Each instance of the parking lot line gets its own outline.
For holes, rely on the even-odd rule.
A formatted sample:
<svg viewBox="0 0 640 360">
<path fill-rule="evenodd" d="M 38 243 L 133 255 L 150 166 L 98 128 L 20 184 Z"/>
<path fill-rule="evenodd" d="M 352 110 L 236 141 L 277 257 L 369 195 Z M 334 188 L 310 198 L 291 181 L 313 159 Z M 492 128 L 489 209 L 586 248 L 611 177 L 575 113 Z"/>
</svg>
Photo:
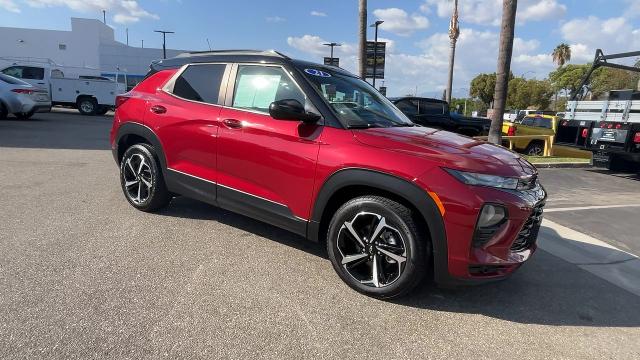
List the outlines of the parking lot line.
<svg viewBox="0 0 640 360">
<path fill-rule="evenodd" d="M 636 280 L 640 278 L 640 261 L 639 257 L 600 240 L 561 225 L 549 220 L 545 219 L 542 225 L 538 242 L 540 248 L 601 278 L 640 297 L 640 283 Z"/>
<path fill-rule="evenodd" d="M 601 209 L 617 208 L 632 207 L 640 207 L 640 204 L 620 204 L 616 205 L 599 205 L 593 206 L 573 207 L 553 208 L 549 208 L 544 210 L 545 213 L 557 212 L 572 211 L 586 210 Z"/>
</svg>

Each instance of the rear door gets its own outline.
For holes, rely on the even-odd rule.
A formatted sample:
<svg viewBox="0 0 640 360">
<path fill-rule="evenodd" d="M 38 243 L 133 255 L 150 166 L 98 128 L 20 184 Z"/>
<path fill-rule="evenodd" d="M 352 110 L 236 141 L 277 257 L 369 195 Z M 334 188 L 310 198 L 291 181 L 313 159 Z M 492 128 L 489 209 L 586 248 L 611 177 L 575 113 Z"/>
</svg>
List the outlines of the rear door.
<svg viewBox="0 0 640 360">
<path fill-rule="evenodd" d="M 221 112 L 220 133 L 218 145 L 218 202 L 222 207 L 248 215 L 301 234 L 305 233 L 313 189 L 315 170 L 323 127 L 319 124 L 306 124 L 300 121 L 273 120 L 268 111 L 269 104 L 276 100 L 295 99 L 308 106 L 312 106 L 309 101 L 288 70 L 281 66 L 239 64 L 232 73 L 225 107 Z"/>
<path fill-rule="evenodd" d="M 186 195 L 190 195 L 211 203 L 215 203 L 215 184 L 218 178 L 217 174 L 216 153 L 218 144 L 219 118 L 225 86 L 221 86 L 227 72 L 227 64 L 195 64 L 184 67 L 164 88 L 157 91 L 154 97 L 148 100 L 148 110 L 144 121 L 146 126 L 152 128 L 161 141 L 166 158 L 170 185 L 179 186 L 180 192 Z"/>
</svg>

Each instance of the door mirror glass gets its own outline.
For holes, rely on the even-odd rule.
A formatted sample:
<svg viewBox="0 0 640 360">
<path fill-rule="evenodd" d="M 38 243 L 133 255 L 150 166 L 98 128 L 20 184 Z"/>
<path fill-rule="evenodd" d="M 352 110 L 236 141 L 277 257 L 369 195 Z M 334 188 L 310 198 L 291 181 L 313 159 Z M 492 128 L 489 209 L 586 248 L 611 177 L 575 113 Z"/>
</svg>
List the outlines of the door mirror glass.
<svg viewBox="0 0 640 360">
<path fill-rule="evenodd" d="M 282 120 L 302 121 L 306 123 L 315 123 L 320 119 L 320 115 L 306 111 L 303 104 L 295 99 L 284 99 L 272 102 L 269 107 L 269 113 L 272 118 Z"/>
</svg>

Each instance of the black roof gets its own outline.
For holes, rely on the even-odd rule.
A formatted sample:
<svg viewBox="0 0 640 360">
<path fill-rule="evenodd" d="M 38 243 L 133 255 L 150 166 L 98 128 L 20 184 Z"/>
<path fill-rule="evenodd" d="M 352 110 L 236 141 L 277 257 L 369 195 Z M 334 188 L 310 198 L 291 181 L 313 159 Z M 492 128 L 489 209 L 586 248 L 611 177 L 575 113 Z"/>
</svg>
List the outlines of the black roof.
<svg viewBox="0 0 640 360">
<path fill-rule="evenodd" d="M 301 68 L 310 67 L 317 69 L 339 73 L 348 76 L 354 76 L 354 75 L 340 68 L 301 60 L 296 60 L 274 50 L 219 50 L 215 51 L 187 52 L 179 55 L 173 58 L 159 60 L 152 62 L 150 67 L 152 72 L 168 69 L 178 68 L 186 64 L 218 62 L 237 62 L 258 63 L 281 64 L 292 64 L 297 67 Z"/>
</svg>

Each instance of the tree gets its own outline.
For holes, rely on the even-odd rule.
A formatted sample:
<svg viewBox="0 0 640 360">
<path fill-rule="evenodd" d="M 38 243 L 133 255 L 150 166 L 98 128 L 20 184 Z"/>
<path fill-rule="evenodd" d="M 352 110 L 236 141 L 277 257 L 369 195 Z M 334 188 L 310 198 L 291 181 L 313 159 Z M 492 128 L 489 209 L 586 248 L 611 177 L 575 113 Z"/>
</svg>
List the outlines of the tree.
<svg viewBox="0 0 640 360">
<path fill-rule="evenodd" d="M 561 67 L 571 59 L 571 49 L 569 45 L 565 43 L 561 43 L 556 47 L 552 53 L 553 61 L 559 66 L 557 67 Z"/>
<path fill-rule="evenodd" d="M 618 69 L 608 68 L 599 68 L 592 76 L 590 88 L 593 97 L 595 98 L 599 97 L 612 90 L 635 89 L 640 79 L 640 74 Z"/>
<path fill-rule="evenodd" d="M 555 91 L 564 91 L 568 97 L 574 94 L 578 89 L 584 77 L 591 67 L 589 64 L 579 65 L 570 64 L 559 68 L 549 74 L 549 78 Z"/>
<path fill-rule="evenodd" d="M 524 109 L 533 108 L 543 110 L 547 109 L 550 105 L 553 92 L 552 84 L 547 80 L 540 80 L 532 79 L 528 80 L 523 78 L 514 78 L 509 83 L 509 88 L 506 106 L 510 109 Z"/>
<path fill-rule="evenodd" d="M 480 74 L 475 77 L 471 82 L 470 89 L 470 96 L 479 99 L 488 109 L 493 101 L 496 81 L 496 74 L 494 73 L 492 74 Z"/>
<path fill-rule="evenodd" d="M 454 8 L 451 19 L 449 27 L 450 48 L 449 65 L 448 80 L 446 92 L 446 101 L 450 103 L 452 98 L 452 92 L 453 76 L 455 57 L 456 43 L 460 33 L 459 29 L 458 14 L 458 0 L 454 0 Z"/>
<path fill-rule="evenodd" d="M 367 0 L 359 0 L 359 70 L 359 74 L 362 79 L 366 79 L 366 53 L 367 31 Z"/>
<path fill-rule="evenodd" d="M 502 131 L 503 115 L 505 108 L 513 47 L 515 24 L 517 5 L 517 0 L 503 0 L 503 12 L 502 16 L 500 40 L 494 98 L 494 105 L 490 130 L 488 140 L 495 144 L 501 144 L 502 136 Z"/>
</svg>

